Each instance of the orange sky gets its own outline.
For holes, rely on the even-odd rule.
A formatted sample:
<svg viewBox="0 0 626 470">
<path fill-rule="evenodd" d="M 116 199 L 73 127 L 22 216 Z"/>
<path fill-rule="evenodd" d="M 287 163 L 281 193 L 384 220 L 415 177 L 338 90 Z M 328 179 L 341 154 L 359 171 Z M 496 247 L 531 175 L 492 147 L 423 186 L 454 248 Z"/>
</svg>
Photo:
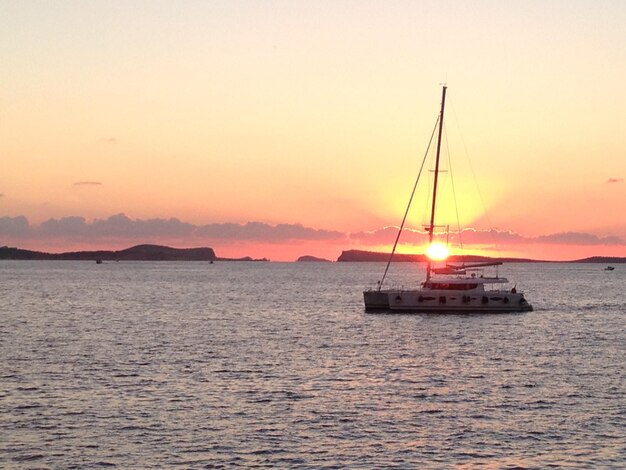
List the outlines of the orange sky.
<svg viewBox="0 0 626 470">
<path fill-rule="evenodd" d="M 55 251 L 78 248 L 119 248 L 145 242 L 214 247 L 220 256 L 255 256 L 288 261 L 306 253 L 335 259 L 344 248 L 383 249 L 394 240 L 383 228 L 399 224 L 440 105 L 440 82 L 449 84 L 446 132 L 461 226 L 482 231 L 496 229 L 499 254 L 552 259 L 571 259 L 594 255 L 626 255 L 626 125 L 622 115 L 626 105 L 626 58 L 622 28 L 626 21 L 626 3 L 615 1 L 558 1 L 542 2 L 356 2 L 248 2 L 72 1 L 53 3 L 6 1 L 0 7 L 4 25 L 0 32 L 0 156 L 0 244 Z M 419 192 L 407 226 L 421 229 L 428 200 L 428 185 Z M 457 225 L 451 198 L 443 194 L 439 223 Z M 475 235 L 473 249 L 494 249 Z M 405 244 L 403 251 L 420 250 Z"/>
</svg>

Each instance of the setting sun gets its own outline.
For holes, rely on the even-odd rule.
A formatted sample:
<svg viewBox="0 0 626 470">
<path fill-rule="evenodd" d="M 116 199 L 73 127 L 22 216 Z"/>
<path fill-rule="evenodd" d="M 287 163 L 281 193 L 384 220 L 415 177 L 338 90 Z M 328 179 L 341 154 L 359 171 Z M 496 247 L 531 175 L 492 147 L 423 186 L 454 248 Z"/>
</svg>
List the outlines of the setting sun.
<svg viewBox="0 0 626 470">
<path fill-rule="evenodd" d="M 433 242 L 426 250 L 426 254 L 431 260 L 440 261 L 444 260 L 449 256 L 449 251 L 447 247 L 443 244 L 438 242 Z"/>
</svg>

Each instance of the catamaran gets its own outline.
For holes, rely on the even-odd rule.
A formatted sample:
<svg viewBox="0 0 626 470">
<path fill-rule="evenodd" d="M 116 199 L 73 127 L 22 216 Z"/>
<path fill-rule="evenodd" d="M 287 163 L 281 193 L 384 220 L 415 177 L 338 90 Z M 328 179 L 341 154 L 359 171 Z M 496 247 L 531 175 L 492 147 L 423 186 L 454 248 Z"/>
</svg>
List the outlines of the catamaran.
<svg viewBox="0 0 626 470">
<path fill-rule="evenodd" d="M 415 186 L 412 194 L 382 279 L 375 288 L 363 292 L 366 311 L 382 311 L 436 313 L 496 313 L 532 311 L 533 307 L 525 298 L 523 292 L 517 290 L 515 286 L 511 289 L 500 287 L 509 283 L 508 278 L 484 275 L 484 268 L 501 265 L 501 262 L 447 264 L 443 267 L 434 267 L 429 257 L 426 268 L 426 278 L 420 287 L 412 289 L 389 288 L 383 290 L 383 283 L 400 236 L 402 232 L 415 191 Z M 447 86 L 443 86 L 441 108 L 438 118 L 438 132 L 430 222 L 426 229 L 429 240 L 429 247 L 436 251 L 439 246 L 433 240 L 435 232 L 436 208 L 440 156 Z"/>
</svg>

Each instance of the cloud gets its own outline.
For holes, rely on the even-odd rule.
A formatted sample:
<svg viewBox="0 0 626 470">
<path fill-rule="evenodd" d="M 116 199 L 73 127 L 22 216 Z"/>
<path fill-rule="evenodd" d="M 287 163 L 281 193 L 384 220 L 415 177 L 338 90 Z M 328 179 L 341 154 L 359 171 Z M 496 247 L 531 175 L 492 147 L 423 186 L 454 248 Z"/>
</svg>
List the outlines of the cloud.
<svg viewBox="0 0 626 470">
<path fill-rule="evenodd" d="M 213 239 L 224 239 L 271 242 L 275 241 L 298 240 L 332 240 L 344 238 L 343 232 L 323 230 L 306 227 L 300 224 L 279 224 L 274 226 L 260 222 L 249 222 L 245 224 L 224 223 L 222 224 L 211 224 L 198 227 L 195 233 L 198 236 Z"/>
<path fill-rule="evenodd" d="M 32 235 L 37 238 L 57 238 L 64 237 L 72 239 L 136 239 L 141 240 L 159 238 L 180 238 L 192 235 L 195 228 L 192 224 L 184 223 L 175 218 L 163 219 L 134 220 L 121 213 L 105 219 L 96 219 L 89 223 L 82 217 L 66 217 L 59 219 L 49 219 L 33 230 Z"/>
<path fill-rule="evenodd" d="M 624 179 L 622 178 L 609 178 L 606 183 L 620 183 L 624 182 Z"/>
<path fill-rule="evenodd" d="M 461 241 L 465 244 L 492 244 L 505 243 L 509 244 L 530 243 L 532 239 L 524 237 L 514 232 L 509 231 L 489 230 L 479 230 L 468 228 L 470 229 L 463 229 L 460 233 L 452 232 L 449 235 L 450 241 L 457 243 Z M 398 232 L 398 227 L 394 226 L 388 226 L 378 230 L 363 232 L 358 232 L 349 234 L 350 239 L 365 245 L 388 245 L 393 244 Z M 428 240 L 428 232 L 409 228 L 405 228 L 399 240 L 399 244 L 425 244 Z M 441 236 L 446 234 L 440 233 L 436 233 Z"/>
<path fill-rule="evenodd" d="M 569 232 L 557 233 L 532 237 L 525 236 L 511 231 L 464 229 L 461 234 L 461 238 L 464 244 L 516 245 L 533 244 L 577 245 L 592 245 L 603 246 L 626 245 L 626 240 L 615 236 L 599 237 L 593 234 L 578 232 Z"/>
<path fill-rule="evenodd" d="M 618 237 L 613 236 L 607 237 L 599 237 L 593 234 L 574 232 L 565 232 L 563 233 L 559 233 L 536 237 L 537 243 L 558 244 L 581 245 L 626 245 L 626 241 Z"/>
<path fill-rule="evenodd" d="M 191 236 L 196 228 L 193 224 L 182 222 L 176 218 L 164 219 L 151 219 L 143 220 L 139 219 L 133 220 L 123 214 L 118 214 L 105 219 L 96 219 L 89 225 L 93 235 L 108 238 L 132 238 L 141 239 L 158 237 L 175 238 Z"/>
<path fill-rule="evenodd" d="M 102 184 L 101 182 L 91 181 L 81 181 L 73 183 L 73 186 L 101 186 Z"/>
<path fill-rule="evenodd" d="M 532 243 L 532 238 L 526 237 L 512 231 L 492 229 L 488 230 L 479 230 L 471 228 L 462 230 L 460 239 L 464 244 L 487 245 L 511 245 Z M 456 242 L 459 240 L 459 236 L 454 234 L 452 236 Z"/>
<path fill-rule="evenodd" d="M 26 217 L 22 216 L 18 216 L 16 217 L 0 217 L 0 236 L 11 238 L 18 238 L 27 236 L 31 232 L 31 228 L 28 221 Z"/>
<path fill-rule="evenodd" d="M 399 227 L 395 226 L 387 226 L 380 229 L 372 231 L 362 231 L 348 234 L 349 239 L 364 245 L 389 245 L 394 243 L 398 233 Z M 421 244 L 426 242 L 428 238 L 427 232 L 408 228 L 404 228 L 399 243 L 404 244 Z"/>
<path fill-rule="evenodd" d="M 88 231 L 89 229 L 86 220 L 82 217 L 66 217 L 61 219 L 50 219 L 40 224 L 40 226 L 33 229 L 33 234 L 37 237 L 51 238 L 60 237 L 74 238 L 88 235 Z"/>
</svg>

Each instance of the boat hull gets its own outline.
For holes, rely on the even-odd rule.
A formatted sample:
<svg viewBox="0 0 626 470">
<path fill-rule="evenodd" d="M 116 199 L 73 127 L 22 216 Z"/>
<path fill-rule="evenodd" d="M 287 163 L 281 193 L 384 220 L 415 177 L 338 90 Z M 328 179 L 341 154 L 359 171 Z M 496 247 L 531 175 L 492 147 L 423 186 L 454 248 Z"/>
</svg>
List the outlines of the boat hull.
<svg viewBox="0 0 626 470">
<path fill-rule="evenodd" d="M 498 290 L 479 292 L 460 291 L 452 293 L 448 291 L 418 289 L 420 290 L 372 290 L 364 292 L 365 310 L 369 312 L 383 311 L 421 313 L 504 313 L 533 311 L 533 306 L 527 302 L 522 293 Z"/>
<path fill-rule="evenodd" d="M 366 311 L 386 311 L 390 309 L 388 291 L 369 290 L 363 292 L 364 296 L 365 306 Z"/>
</svg>

